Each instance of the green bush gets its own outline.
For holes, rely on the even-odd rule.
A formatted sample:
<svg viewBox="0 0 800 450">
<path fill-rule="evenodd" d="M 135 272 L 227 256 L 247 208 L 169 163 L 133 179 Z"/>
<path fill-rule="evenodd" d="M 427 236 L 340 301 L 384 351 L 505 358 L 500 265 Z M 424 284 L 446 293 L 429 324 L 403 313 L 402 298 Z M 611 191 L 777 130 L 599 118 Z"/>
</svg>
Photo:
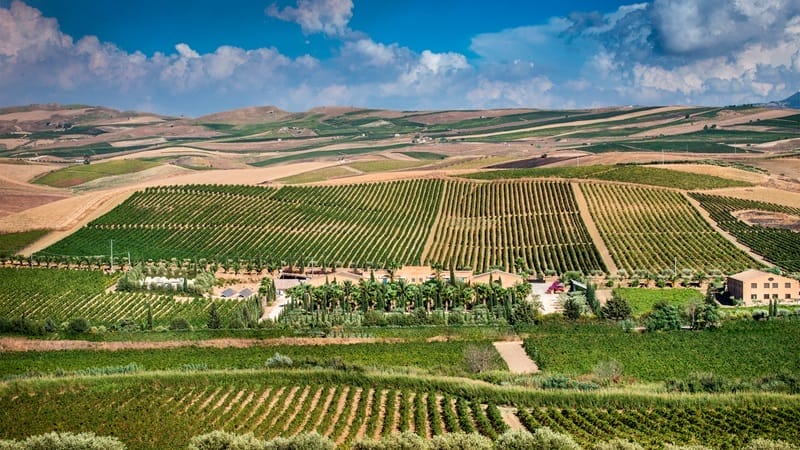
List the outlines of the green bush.
<svg viewBox="0 0 800 450">
<path fill-rule="evenodd" d="M 11 449 L 28 450 L 124 450 L 126 447 L 123 443 L 114 437 L 102 436 L 98 436 L 91 432 L 77 433 L 78 434 L 66 432 L 62 433 L 54 432 L 30 437 L 22 441 L 18 441 L 15 446 L 6 447 Z"/>
<path fill-rule="evenodd" d="M 495 442 L 495 448 L 507 450 L 525 450 L 534 448 L 535 442 L 533 436 L 530 432 L 522 430 L 510 430 L 500 435 Z"/>
<path fill-rule="evenodd" d="M 450 433 L 433 437 L 430 442 L 430 446 L 431 450 L 489 450 L 494 448 L 491 440 L 488 438 L 476 433 L 466 433 L 459 432 L 455 433 Z"/>
<path fill-rule="evenodd" d="M 662 331 L 677 330 L 681 328 L 682 324 L 680 310 L 674 305 L 668 304 L 664 302 L 659 302 L 654 305 L 653 309 L 648 315 L 645 321 L 645 325 L 648 331 Z"/>
<path fill-rule="evenodd" d="M 601 315 L 605 318 L 615 320 L 624 320 L 630 318 L 632 311 L 631 307 L 625 299 L 614 292 L 611 298 L 607 300 L 601 309 Z"/>
<path fill-rule="evenodd" d="M 276 352 L 273 356 L 266 360 L 265 365 L 266 368 L 282 368 L 291 367 L 293 364 L 293 360 L 289 357 Z"/>
<path fill-rule="evenodd" d="M 180 317 L 175 317 L 170 322 L 169 329 L 172 331 L 177 331 L 190 330 L 191 326 L 188 321 L 184 318 Z"/>
<path fill-rule="evenodd" d="M 264 448 L 268 450 L 333 450 L 336 444 L 330 439 L 315 432 L 303 433 L 287 438 L 279 437 L 267 442 Z"/>
<path fill-rule="evenodd" d="M 69 322 L 68 329 L 71 333 L 86 333 L 90 328 L 90 324 L 85 318 L 79 317 L 73 319 Z"/>
<path fill-rule="evenodd" d="M 430 448 L 429 442 L 414 433 L 406 431 L 402 433 L 384 437 L 378 440 L 366 439 L 359 440 L 352 445 L 351 450 L 424 450 Z"/>
<path fill-rule="evenodd" d="M 252 433 L 242 435 L 238 434 L 221 431 L 214 431 L 206 434 L 193 437 L 190 441 L 187 449 L 192 450 L 267 450 L 267 442 L 256 438 Z"/>
<path fill-rule="evenodd" d="M 799 447 L 786 442 L 778 440 L 778 441 L 759 438 L 751 441 L 741 450 L 798 450 Z"/>
<path fill-rule="evenodd" d="M 620 439 L 615 439 L 611 441 L 599 443 L 594 446 L 592 450 L 643 450 L 643 447 L 640 445 L 626 440 Z"/>
<path fill-rule="evenodd" d="M 535 433 L 533 433 L 533 439 L 531 448 L 542 450 L 581 450 L 581 447 L 568 435 L 552 431 L 549 427 L 543 427 L 537 429 Z"/>
</svg>

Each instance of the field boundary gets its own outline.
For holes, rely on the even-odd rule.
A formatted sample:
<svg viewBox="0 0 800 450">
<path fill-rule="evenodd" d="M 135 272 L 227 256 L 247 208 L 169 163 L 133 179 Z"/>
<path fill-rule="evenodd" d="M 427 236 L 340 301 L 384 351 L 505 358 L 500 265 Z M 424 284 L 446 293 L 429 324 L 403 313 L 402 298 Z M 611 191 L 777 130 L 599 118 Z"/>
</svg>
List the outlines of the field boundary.
<svg viewBox="0 0 800 450">
<path fill-rule="evenodd" d="M 701 216 L 713 229 L 723 237 L 756 261 L 766 266 L 771 266 L 775 265 L 769 262 L 761 256 L 754 252 L 748 247 L 740 242 L 732 235 L 720 227 L 713 219 L 710 214 L 700 203 L 700 202 L 690 196 L 687 191 L 683 191 L 681 194 L 687 199 L 694 209 L 698 211 Z"/>
<path fill-rule="evenodd" d="M 570 182 L 581 217 L 586 227 L 587 231 L 594 242 L 594 244 L 609 274 L 613 274 L 617 273 L 618 269 L 614 261 L 608 248 L 605 243 L 589 210 L 588 203 L 578 183 L 574 182 Z"/>
<path fill-rule="evenodd" d="M 429 234 L 424 244 L 419 263 L 422 265 L 426 260 L 429 254 L 434 241 L 442 215 L 443 207 L 445 202 L 445 198 L 448 194 L 448 183 L 444 181 L 436 216 L 429 230 Z"/>
</svg>

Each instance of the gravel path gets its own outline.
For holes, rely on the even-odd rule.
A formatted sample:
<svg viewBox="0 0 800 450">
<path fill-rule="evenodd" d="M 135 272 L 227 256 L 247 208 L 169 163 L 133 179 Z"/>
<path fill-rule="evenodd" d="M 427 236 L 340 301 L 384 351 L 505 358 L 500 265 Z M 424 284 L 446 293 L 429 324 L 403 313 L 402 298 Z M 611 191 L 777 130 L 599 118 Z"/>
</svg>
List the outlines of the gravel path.
<svg viewBox="0 0 800 450">
<path fill-rule="evenodd" d="M 529 358 L 524 349 L 521 341 L 505 341 L 503 342 L 494 342 L 493 345 L 501 356 L 506 362 L 511 373 L 522 374 L 538 372 L 538 368 L 534 362 Z"/>
</svg>

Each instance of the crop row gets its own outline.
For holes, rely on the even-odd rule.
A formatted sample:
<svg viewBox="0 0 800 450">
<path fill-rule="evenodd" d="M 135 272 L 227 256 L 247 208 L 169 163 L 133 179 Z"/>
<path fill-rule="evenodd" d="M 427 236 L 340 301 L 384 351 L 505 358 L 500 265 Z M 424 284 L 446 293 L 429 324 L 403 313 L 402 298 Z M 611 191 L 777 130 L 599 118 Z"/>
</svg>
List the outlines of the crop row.
<svg viewBox="0 0 800 450">
<path fill-rule="evenodd" d="M 800 232 L 784 229 L 747 224 L 733 215 L 735 211 L 754 210 L 781 213 L 800 218 L 800 209 L 762 202 L 695 193 L 690 193 L 692 197 L 699 201 L 721 228 L 733 235 L 738 241 L 748 246 L 755 252 L 787 271 L 800 272 Z"/>
<path fill-rule="evenodd" d="M 448 181 L 437 227 L 434 231 L 431 248 L 426 256 L 426 260 L 442 262 L 459 267 L 468 267 L 479 273 L 493 267 L 525 269 L 536 272 L 578 270 L 588 273 L 594 270 L 606 270 L 582 220 L 569 183 L 553 181 L 524 181 L 489 183 L 477 183 Z"/>
<path fill-rule="evenodd" d="M 683 445 L 703 445 L 715 448 L 742 448 L 750 439 L 761 438 L 797 442 L 800 437 L 800 431 L 794 424 L 794 418 L 800 411 L 799 407 L 759 408 L 744 406 L 709 408 L 698 407 L 678 408 L 628 409 L 623 410 L 611 409 L 542 407 L 518 410 L 518 416 L 525 427 L 531 431 L 544 426 L 571 435 L 574 440 L 588 449 L 597 442 L 618 439 L 630 440 L 648 448 L 661 448 L 664 443 Z"/>
<path fill-rule="evenodd" d="M 394 260 L 407 264 L 419 263 L 424 243 L 437 211 L 443 183 L 435 180 L 413 181 L 328 187 L 288 187 L 278 190 L 253 187 L 231 193 L 231 188 L 217 192 L 216 187 L 198 186 L 154 188 L 136 194 L 108 214 L 94 221 L 73 235 L 45 250 L 47 254 L 94 255 L 107 253 L 108 243 L 112 239 L 120 252 L 131 252 L 134 259 L 147 259 L 204 257 L 222 259 L 226 257 L 262 257 L 275 261 L 293 261 L 306 258 L 348 265 L 358 262 L 383 262 Z"/>
<path fill-rule="evenodd" d="M 675 191 L 606 184 L 580 184 L 597 227 L 617 266 L 631 272 L 638 270 L 660 271 L 665 269 L 686 268 L 709 271 L 716 269 L 725 272 L 735 272 L 757 266 L 755 261 L 721 236 L 706 222 L 683 195 Z"/>
<path fill-rule="evenodd" d="M 314 431 L 340 444 L 366 437 L 376 438 L 404 431 L 410 431 L 426 438 L 447 432 L 476 431 L 492 438 L 505 431 L 505 425 L 488 420 L 487 415 L 498 416 L 496 408 L 435 392 L 421 391 L 405 388 L 352 386 L 345 384 L 271 384 L 248 386 L 216 383 L 175 387 L 167 385 L 148 386 L 146 395 L 137 387 L 123 389 L 111 396 L 102 392 L 90 392 L 80 398 L 70 393 L 47 392 L 48 404 L 38 413 L 53 420 L 64 420 L 63 424 L 67 426 L 77 423 L 98 433 L 114 435 L 128 444 L 129 448 L 177 448 L 190 437 L 214 429 L 218 429 L 242 434 L 250 432 L 260 438 L 270 438 Z M 0 403 L 15 410 L 20 417 L 15 428 L 3 423 L 3 437 L 11 437 L 16 431 L 30 434 L 49 431 L 52 423 L 36 419 L 38 404 L 26 399 L 2 397 Z M 443 423 L 442 418 L 453 418 L 449 423 Z M 75 414 L 61 419 L 66 413 Z"/>
<path fill-rule="evenodd" d="M 149 309 L 155 326 L 168 324 L 172 318 L 182 317 L 195 326 L 205 325 L 208 319 L 208 312 L 213 301 L 201 298 L 179 302 L 170 296 L 147 293 L 123 293 L 105 292 L 105 288 L 110 284 L 109 278 L 98 271 L 88 271 L 0 268 L 0 277 L 3 281 L 0 291 L 0 317 L 8 319 L 23 317 L 35 320 L 51 319 L 57 324 L 78 317 L 86 318 L 93 325 L 113 325 L 126 318 L 140 324 L 145 322 Z M 226 322 L 238 301 L 233 300 L 217 301 L 218 313 Z"/>
</svg>

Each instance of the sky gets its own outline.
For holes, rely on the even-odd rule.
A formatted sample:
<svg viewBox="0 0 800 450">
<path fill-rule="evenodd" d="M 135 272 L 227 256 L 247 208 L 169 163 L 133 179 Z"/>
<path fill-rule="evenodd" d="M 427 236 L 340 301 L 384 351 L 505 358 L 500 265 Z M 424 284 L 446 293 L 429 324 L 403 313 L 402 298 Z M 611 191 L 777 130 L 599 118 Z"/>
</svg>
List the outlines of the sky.
<svg viewBox="0 0 800 450">
<path fill-rule="evenodd" d="M 317 106 L 347 106 L 407 110 L 513 108 L 558 109 L 632 105 L 727 105 L 781 100 L 800 90 L 800 0 L 658 0 L 636 3 L 622 1 L 436 0 L 157 0 L 0 0 L 0 107 L 36 103 L 86 104 L 193 117 L 239 107 L 273 105 L 289 111 L 304 111 Z"/>
</svg>

